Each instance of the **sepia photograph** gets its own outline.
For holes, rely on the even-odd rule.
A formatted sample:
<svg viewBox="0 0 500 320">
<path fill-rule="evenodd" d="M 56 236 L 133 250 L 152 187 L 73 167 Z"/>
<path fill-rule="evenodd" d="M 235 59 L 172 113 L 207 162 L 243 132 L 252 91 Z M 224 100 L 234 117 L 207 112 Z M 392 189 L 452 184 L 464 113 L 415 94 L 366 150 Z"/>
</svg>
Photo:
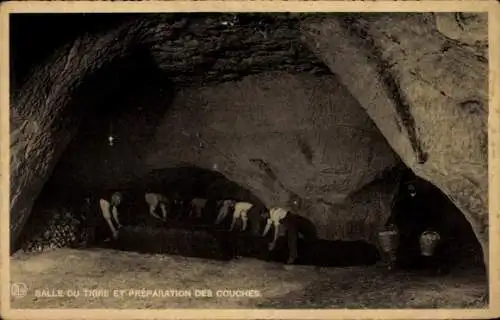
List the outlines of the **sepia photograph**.
<svg viewBox="0 0 500 320">
<path fill-rule="evenodd" d="M 2 118 L 8 117 L 8 156 L 2 173 L 9 169 L 7 189 L 1 189 L 7 208 L 8 249 L 9 305 L 11 310 L 117 309 L 121 310 L 210 309 L 215 319 L 219 309 L 266 310 L 464 309 L 488 310 L 491 302 L 491 270 L 489 198 L 489 86 L 490 50 L 488 11 L 478 12 L 313 12 L 279 11 L 136 12 L 132 10 L 116 12 L 9 12 L 3 26 L 8 26 L 8 43 L 4 42 L 8 71 L 2 68 L 2 79 L 8 80 L 8 106 L 2 105 Z"/>
</svg>

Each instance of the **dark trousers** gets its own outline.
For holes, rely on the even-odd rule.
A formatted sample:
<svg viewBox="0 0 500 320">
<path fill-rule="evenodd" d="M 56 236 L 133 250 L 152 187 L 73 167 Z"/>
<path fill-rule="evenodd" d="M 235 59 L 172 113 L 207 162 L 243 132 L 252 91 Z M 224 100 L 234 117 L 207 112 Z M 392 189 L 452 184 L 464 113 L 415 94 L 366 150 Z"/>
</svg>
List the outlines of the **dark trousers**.
<svg viewBox="0 0 500 320">
<path fill-rule="evenodd" d="M 317 239 L 316 229 L 312 223 L 306 218 L 296 214 L 288 213 L 287 215 L 281 222 L 282 227 L 285 229 L 285 236 L 287 240 L 288 250 L 288 258 L 287 263 L 292 263 L 298 258 L 299 254 L 298 249 L 298 245 L 299 235 L 302 235 L 303 248 L 312 248 L 312 247 Z"/>
<path fill-rule="evenodd" d="M 87 245 L 92 245 L 102 241 L 113 236 L 112 232 L 109 227 L 108 223 L 104 217 L 102 213 L 99 204 L 90 207 L 86 213 L 88 217 L 86 221 L 85 226 L 87 234 Z M 113 216 L 112 215 L 111 220 L 116 229 L 118 229 L 118 225 Z M 112 209 L 110 207 L 110 212 Z"/>
<path fill-rule="evenodd" d="M 239 242 L 238 231 L 226 232 L 219 232 L 215 231 L 212 235 L 216 238 L 219 246 L 223 252 L 224 256 L 229 259 L 239 258 L 240 255 L 239 248 L 240 243 Z"/>
<path fill-rule="evenodd" d="M 249 226 L 246 228 L 249 228 L 252 235 L 255 236 L 260 236 L 263 225 L 262 213 L 266 211 L 267 210 L 264 206 L 255 205 L 247 212 L 248 222 Z"/>
</svg>

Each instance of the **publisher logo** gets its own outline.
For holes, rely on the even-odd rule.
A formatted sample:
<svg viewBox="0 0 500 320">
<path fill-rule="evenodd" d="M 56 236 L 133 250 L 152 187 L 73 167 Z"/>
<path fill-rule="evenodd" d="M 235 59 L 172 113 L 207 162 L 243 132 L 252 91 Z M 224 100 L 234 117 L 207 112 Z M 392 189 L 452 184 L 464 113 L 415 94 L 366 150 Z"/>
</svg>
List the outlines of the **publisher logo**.
<svg viewBox="0 0 500 320">
<path fill-rule="evenodd" d="M 28 289 L 27 285 L 26 284 L 21 282 L 22 283 L 12 283 L 10 287 L 10 292 L 12 297 L 18 298 L 22 298 L 26 296 Z"/>
</svg>

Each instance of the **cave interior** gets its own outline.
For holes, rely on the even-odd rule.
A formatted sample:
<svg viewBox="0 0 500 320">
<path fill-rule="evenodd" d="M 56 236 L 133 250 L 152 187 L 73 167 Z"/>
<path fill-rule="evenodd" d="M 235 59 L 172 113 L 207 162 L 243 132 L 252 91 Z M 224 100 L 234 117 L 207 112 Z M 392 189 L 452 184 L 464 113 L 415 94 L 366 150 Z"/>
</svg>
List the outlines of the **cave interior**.
<svg viewBox="0 0 500 320">
<path fill-rule="evenodd" d="M 78 127 L 37 198 L 16 249 L 26 246 L 36 234 L 45 232 L 56 211 L 64 208 L 75 215 L 85 196 L 96 196 L 114 190 L 121 190 L 126 195 L 120 213 L 126 226 L 151 225 L 151 235 L 133 231 L 120 242 L 113 244 L 114 248 L 150 253 L 171 253 L 217 258 L 225 235 L 212 236 L 204 231 L 207 223 L 198 227 L 172 221 L 165 233 L 165 225 L 149 217 L 143 198 L 144 191 L 162 192 L 168 195 L 175 193 L 183 199 L 201 198 L 220 199 L 230 198 L 266 205 L 275 200 L 261 197 L 276 189 L 300 200 L 302 205 L 296 212 L 306 219 L 317 206 L 329 206 L 332 218 L 326 227 L 319 224 L 326 219 L 320 213 L 315 221 L 324 236 L 311 248 L 303 248 L 299 240 L 299 251 L 304 253 L 297 264 L 333 266 L 373 264 L 380 259 L 372 236 L 365 236 L 375 224 L 370 222 L 360 229 L 359 223 L 349 231 L 342 231 L 351 220 L 340 216 L 355 205 L 370 205 L 378 195 L 374 190 L 391 188 L 389 203 L 406 196 L 408 183 L 416 183 L 421 210 L 437 215 L 450 243 L 444 256 L 451 258 L 453 265 L 482 263 L 481 248 L 468 222 L 460 211 L 444 193 L 431 183 L 416 176 L 392 150 L 381 136 L 369 137 L 377 128 L 367 117 L 367 129 L 355 133 L 384 148 L 367 163 L 366 173 L 352 174 L 352 170 L 365 170 L 348 164 L 350 157 L 332 156 L 339 164 L 325 164 L 318 171 L 327 173 L 320 177 L 321 185 L 312 183 L 308 190 L 298 173 L 283 181 L 283 174 L 301 171 L 304 162 L 315 162 L 322 147 L 307 143 L 307 129 L 317 136 L 324 132 L 307 122 L 300 138 L 286 127 L 297 125 L 292 118 L 307 117 L 291 103 L 296 97 L 291 92 L 282 99 L 283 91 L 311 80 L 336 82 L 335 75 L 302 44 L 296 25 L 300 15 L 288 14 L 229 14 L 188 14 L 189 22 L 161 46 L 146 50 L 143 44 L 136 46 L 83 81 L 60 117 L 70 116 L 78 121 L 62 123 L 58 130 L 64 132 L 72 127 Z M 137 15 L 66 14 L 55 17 L 30 14 L 11 17 L 11 85 L 14 92 L 20 90 L 34 68 L 77 37 L 99 37 L 99 33 L 136 19 Z M 287 139 L 281 142 L 285 147 L 256 158 L 248 149 L 264 150 L 259 144 L 276 148 L 281 144 L 267 141 L 266 132 L 275 139 L 281 134 L 291 136 L 302 159 L 289 152 Z M 239 240 L 244 255 L 260 257 L 268 240 L 243 237 Z M 313 110 L 317 118 L 326 117 L 332 127 L 342 127 L 343 117 L 356 117 L 362 110 L 352 116 L 341 111 L 332 117 L 327 110 Z M 326 103 L 341 104 L 346 101 L 353 110 L 358 107 L 348 91 L 337 85 L 336 94 L 345 94 L 337 102 L 328 97 Z M 381 225 L 393 214 L 411 218 L 410 210 L 402 199 L 397 207 L 391 206 Z M 299 104 L 323 93 L 321 85 L 312 85 L 298 95 Z M 154 16 L 162 22 L 184 20 L 185 15 Z M 274 103 L 289 109 L 267 114 L 259 109 L 269 107 Z M 278 261 L 285 260 L 286 245 L 272 258 Z M 346 149 L 356 157 L 366 157 L 353 147 Z M 270 114 L 275 116 L 279 132 L 267 119 Z M 335 136 L 325 133 L 318 140 L 335 140 Z M 257 78 L 244 85 L 232 85 L 253 77 Z M 109 146 L 107 137 L 114 135 L 115 145 Z M 258 86 L 262 88 L 247 92 L 248 86 Z M 417 267 L 415 261 L 404 266 Z M 412 250 L 404 250 L 399 254 L 403 256 Z M 256 163 L 258 168 L 246 169 Z M 251 122 L 244 119 L 251 114 Z M 304 75 L 304 80 L 293 80 Z M 248 126 L 238 127 L 244 121 Z M 329 168 L 337 170 L 331 175 Z M 166 247 L 165 242 L 175 243 Z"/>
</svg>

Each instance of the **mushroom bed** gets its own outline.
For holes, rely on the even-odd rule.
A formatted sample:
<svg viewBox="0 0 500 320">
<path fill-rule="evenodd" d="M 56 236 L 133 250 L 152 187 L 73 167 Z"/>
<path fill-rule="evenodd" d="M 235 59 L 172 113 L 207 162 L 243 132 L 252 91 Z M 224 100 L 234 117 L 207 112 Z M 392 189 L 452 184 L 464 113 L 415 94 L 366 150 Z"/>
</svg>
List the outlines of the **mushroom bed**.
<svg viewBox="0 0 500 320">
<path fill-rule="evenodd" d="M 226 219 L 221 225 L 216 227 L 209 224 L 194 224 L 189 221 L 182 221 L 170 220 L 166 223 L 145 216 L 138 225 L 127 225 L 120 230 L 119 238 L 115 240 L 105 241 L 101 238 L 91 247 L 104 248 L 142 253 L 173 255 L 229 261 L 237 256 L 255 258 L 265 261 L 286 262 L 288 251 L 286 240 L 280 236 L 276 249 L 270 253 L 267 248 L 272 238 L 271 233 L 264 237 L 257 237 L 249 234 L 236 231 L 230 232 L 228 228 L 230 221 Z M 375 247 L 362 241 L 331 241 L 318 239 L 312 243 L 305 243 L 302 239 L 298 239 L 298 249 L 301 254 L 295 263 L 299 265 L 336 266 L 373 265 L 381 258 Z M 23 250 L 27 253 L 45 253 L 58 248 L 69 247 L 83 249 L 89 248 L 85 245 L 86 230 L 78 226 L 83 222 L 71 217 L 70 213 L 63 214 L 56 212 L 53 218 L 42 224 L 38 223 L 38 234 L 27 239 L 23 244 Z M 235 226 L 235 231 L 242 226 L 239 221 Z"/>
</svg>

